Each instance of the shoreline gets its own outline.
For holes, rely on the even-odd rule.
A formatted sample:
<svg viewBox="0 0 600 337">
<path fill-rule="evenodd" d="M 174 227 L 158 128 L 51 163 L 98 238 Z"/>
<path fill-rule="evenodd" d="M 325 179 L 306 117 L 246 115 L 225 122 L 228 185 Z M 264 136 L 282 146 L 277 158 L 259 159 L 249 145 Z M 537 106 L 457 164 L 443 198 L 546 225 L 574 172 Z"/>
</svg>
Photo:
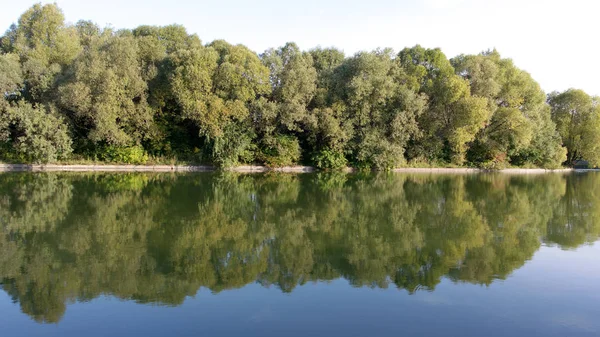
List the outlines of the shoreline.
<svg viewBox="0 0 600 337">
<path fill-rule="evenodd" d="M 0 164 L 0 172 L 109 172 L 212 172 L 220 170 L 214 166 L 204 165 L 67 165 L 45 164 Z M 579 172 L 588 171 L 599 171 L 592 169 L 581 169 L 565 168 L 561 169 L 523 168 L 512 168 L 497 170 L 490 170 L 475 168 L 398 168 L 390 170 L 392 172 L 405 173 L 478 173 L 495 172 L 513 174 L 530 174 L 553 173 Z M 302 173 L 317 172 L 318 170 L 310 166 L 290 166 L 274 168 L 264 166 L 246 165 L 223 169 L 225 171 L 247 173 L 275 172 Z M 342 172 L 355 172 L 354 168 L 346 168 Z"/>
</svg>

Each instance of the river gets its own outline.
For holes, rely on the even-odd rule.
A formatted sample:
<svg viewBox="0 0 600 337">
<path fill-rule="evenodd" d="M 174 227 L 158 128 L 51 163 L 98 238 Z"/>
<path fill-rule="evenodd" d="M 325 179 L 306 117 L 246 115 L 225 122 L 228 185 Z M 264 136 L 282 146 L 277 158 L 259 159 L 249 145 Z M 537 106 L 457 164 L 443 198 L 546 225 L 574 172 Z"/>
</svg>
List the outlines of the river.
<svg viewBox="0 0 600 337">
<path fill-rule="evenodd" d="M 3 336 L 486 336 L 599 336 L 600 326 L 600 172 L 521 175 L 490 173 L 454 174 L 414 173 L 310 173 L 300 174 L 278 173 L 37 173 L 0 173 L 0 325 Z"/>
</svg>

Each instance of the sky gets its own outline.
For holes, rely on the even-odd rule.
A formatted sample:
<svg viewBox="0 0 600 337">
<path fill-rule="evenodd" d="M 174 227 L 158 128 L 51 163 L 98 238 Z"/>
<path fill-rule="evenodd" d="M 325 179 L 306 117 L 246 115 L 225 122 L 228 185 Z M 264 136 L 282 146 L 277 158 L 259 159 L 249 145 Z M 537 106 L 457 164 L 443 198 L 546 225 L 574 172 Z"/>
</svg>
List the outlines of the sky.
<svg viewBox="0 0 600 337">
<path fill-rule="evenodd" d="M 582 89 L 593 95 L 600 95 L 600 0 L 594 0 L 334 0 L 301 0 L 293 1 L 271 0 L 142 0 L 104 0 L 100 1 L 54 0 L 41 3 L 54 2 L 64 11 L 67 22 L 74 23 L 81 19 L 92 20 L 102 27 L 133 28 L 142 24 L 156 25 L 181 24 L 191 33 L 195 33 L 206 43 L 216 39 L 224 39 L 231 43 L 242 43 L 258 53 L 270 47 L 278 47 L 289 41 L 296 42 L 304 51 L 317 46 L 340 48 L 349 56 L 360 50 L 372 50 L 378 47 L 391 47 L 396 51 L 419 44 L 428 48 L 439 47 L 450 58 L 460 54 L 475 54 L 495 47 L 503 57 L 512 58 L 517 66 L 529 72 L 546 92 L 571 88 Z M 0 12 L 0 31 L 5 30 L 28 8 L 39 1 L 20 0 L 2 8 Z"/>
</svg>

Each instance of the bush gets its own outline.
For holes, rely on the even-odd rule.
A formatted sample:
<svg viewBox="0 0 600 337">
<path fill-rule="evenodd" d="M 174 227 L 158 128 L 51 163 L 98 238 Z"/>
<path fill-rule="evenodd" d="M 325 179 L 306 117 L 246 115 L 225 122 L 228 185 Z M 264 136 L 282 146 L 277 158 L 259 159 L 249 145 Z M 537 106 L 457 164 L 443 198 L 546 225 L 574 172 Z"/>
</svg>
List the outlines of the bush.
<svg viewBox="0 0 600 337">
<path fill-rule="evenodd" d="M 360 169 L 364 169 L 368 168 L 385 171 L 397 167 L 405 161 L 404 154 L 404 148 L 387 140 L 383 137 L 374 133 L 372 134 L 368 134 L 363 141 L 359 144 L 356 157 L 357 161 L 356 166 Z"/>
<path fill-rule="evenodd" d="M 258 157 L 264 164 L 270 167 L 277 167 L 294 165 L 299 161 L 301 153 L 299 142 L 295 137 L 279 135 L 273 138 L 268 146 L 262 150 Z"/>
<path fill-rule="evenodd" d="M 221 167 L 231 167 L 236 165 L 240 162 L 247 163 L 251 163 L 254 159 L 254 145 L 252 144 L 253 134 L 243 129 L 243 125 L 238 125 L 230 124 L 224 128 L 224 133 L 222 136 L 214 138 L 212 142 L 212 151 L 211 155 L 213 163 Z"/>
<path fill-rule="evenodd" d="M 506 166 L 504 162 L 500 162 L 495 160 L 490 160 L 483 162 L 479 163 L 479 168 L 485 170 L 500 170 L 506 168 Z"/>
<path fill-rule="evenodd" d="M 126 164 L 135 164 L 137 165 L 146 163 L 148 159 L 148 156 L 144 149 L 140 146 L 123 147 L 109 146 L 105 146 L 101 151 L 99 156 L 101 160 L 109 162 L 119 163 Z"/>
<path fill-rule="evenodd" d="M 330 150 L 322 150 L 313 156 L 312 160 L 315 166 L 320 169 L 327 169 L 338 170 L 342 169 L 346 167 L 348 162 L 345 156 L 342 152 L 338 151 Z"/>
<path fill-rule="evenodd" d="M 0 135 L 14 154 L 12 157 L 18 161 L 37 162 L 43 163 L 54 162 L 60 159 L 66 159 L 72 152 L 72 141 L 68 133 L 66 125 L 61 118 L 48 111 L 42 107 L 34 107 L 30 104 L 25 103 L 21 103 L 10 106 L 7 106 L 4 110 L 0 112 Z"/>
</svg>

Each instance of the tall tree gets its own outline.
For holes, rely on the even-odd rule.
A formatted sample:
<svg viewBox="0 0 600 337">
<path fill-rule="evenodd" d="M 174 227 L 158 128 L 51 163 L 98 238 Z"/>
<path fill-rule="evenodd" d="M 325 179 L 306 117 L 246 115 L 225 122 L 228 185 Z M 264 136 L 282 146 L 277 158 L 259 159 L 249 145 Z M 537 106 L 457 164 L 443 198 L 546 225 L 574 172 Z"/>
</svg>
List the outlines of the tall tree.
<svg viewBox="0 0 600 337">
<path fill-rule="evenodd" d="M 347 119 L 351 121 L 354 129 L 351 147 L 353 155 L 358 165 L 380 169 L 390 169 L 404 162 L 404 154 L 407 143 L 421 134 L 417 120 L 423 112 L 426 106 L 426 98 L 424 94 L 420 95 L 403 83 L 406 76 L 404 71 L 394 59 L 392 49 L 384 49 L 368 53 L 363 51 L 348 59 L 341 68 L 338 80 L 343 89 L 342 94 L 343 101 L 347 107 L 345 114 Z"/>
<path fill-rule="evenodd" d="M 582 90 L 574 89 L 569 89 L 562 93 L 554 92 L 548 95 L 548 102 L 551 107 L 552 120 L 556 123 L 558 131 L 568 151 L 567 164 L 571 166 L 574 160 L 583 159 L 589 161 L 591 165 L 596 166 L 600 165 L 600 99 L 596 97 L 591 97 Z"/>
<path fill-rule="evenodd" d="M 147 103 L 147 85 L 142 76 L 138 62 L 138 47 L 133 37 L 126 33 L 116 33 L 108 30 L 93 38 L 89 45 L 71 65 L 65 78 L 59 85 L 59 105 L 70 118 L 78 130 L 83 130 L 82 141 L 90 140 L 93 144 L 123 147 L 138 145 L 145 137 L 149 137 L 153 126 L 152 114 Z"/>
<path fill-rule="evenodd" d="M 218 54 L 218 64 L 213 77 L 213 93 L 226 103 L 239 109 L 239 114 L 225 127 L 223 136 L 216 138 L 212 146 L 213 156 L 218 162 L 227 166 L 237 164 L 240 160 L 246 162 L 254 160 L 254 156 L 251 142 L 255 136 L 252 130 L 249 107 L 257 99 L 271 93 L 271 86 L 269 80 L 269 69 L 264 65 L 256 54 L 243 45 L 232 45 L 220 39 L 211 43 L 209 47 L 213 48 Z"/>
<path fill-rule="evenodd" d="M 18 25 L 13 25 L 2 40 L 2 46 L 5 51 L 15 53 L 19 56 L 23 69 L 25 89 L 24 93 L 29 100 L 37 102 L 50 100 L 49 93 L 53 86 L 56 76 L 77 57 L 81 50 L 76 28 L 65 25 L 63 12 L 54 4 L 36 4 L 19 17 Z"/>
<path fill-rule="evenodd" d="M 261 159 L 270 165 L 291 165 L 300 159 L 300 145 L 298 137 L 303 131 L 303 125 L 308 117 L 308 106 L 315 94 L 316 89 L 317 73 L 313 65 L 313 61 L 310 53 L 301 51 L 295 43 L 289 43 L 277 49 L 269 49 L 259 56 L 270 72 L 270 81 L 272 92 L 267 99 L 274 104 L 265 102 L 257 104 L 253 110 L 253 121 L 257 127 L 257 135 L 260 140 L 259 146 Z"/>
<path fill-rule="evenodd" d="M 153 111 L 153 115 L 156 127 L 156 132 L 153 138 L 143 142 L 145 149 L 155 155 L 196 160 L 194 150 L 198 147 L 202 147 L 202 143 L 198 136 L 198 124 L 190 120 L 182 118 L 181 107 L 177 98 L 172 89 L 172 80 L 176 67 L 181 66 L 177 62 L 177 54 L 187 50 L 202 47 L 202 42 L 196 35 L 187 33 L 186 29 L 179 25 L 159 26 L 139 26 L 132 31 L 139 48 L 138 57 L 143 79 L 148 83 L 148 103 Z"/>
<path fill-rule="evenodd" d="M 90 21 L 80 21 L 73 25 L 65 24 L 63 12 L 54 4 L 36 4 L 23 13 L 0 39 L 0 136 L 13 154 L 15 120 L 11 116 L 24 116 L 10 111 L 31 112 L 33 116 L 53 116 L 52 125 L 66 124 L 76 154 L 110 161 L 142 163 L 150 156 L 228 166 L 243 162 L 257 162 L 272 166 L 308 163 L 323 168 L 340 168 L 350 164 L 386 170 L 405 162 L 502 167 L 509 165 L 553 168 L 582 157 L 596 164 L 598 125 L 598 99 L 576 91 L 546 95 L 531 76 L 494 50 L 447 59 L 440 49 L 428 49 L 417 45 L 394 54 L 387 48 L 346 57 L 340 49 L 319 47 L 305 52 L 291 42 L 258 55 L 243 45 L 232 45 L 220 39 L 204 46 L 200 38 L 180 25 L 156 26 L 143 25 L 129 31 L 101 27 Z"/>
<path fill-rule="evenodd" d="M 470 160 L 478 164 L 488 163 L 501 166 L 511 163 L 516 164 L 523 163 L 528 161 L 535 165 L 547 167 L 555 167 L 560 165 L 564 153 L 545 106 L 544 93 L 528 73 L 516 67 L 510 59 L 503 59 L 495 49 L 476 55 L 461 55 L 451 60 L 457 74 L 469 81 L 472 95 L 476 95 L 487 99 L 492 118 L 487 121 L 484 128 L 479 133 L 469 153 Z"/>
<path fill-rule="evenodd" d="M 270 93 L 269 74 L 268 70 L 261 62 L 257 55 L 242 45 L 233 46 L 223 41 L 215 41 L 206 47 L 198 46 L 176 51 L 171 58 L 174 69 L 170 79 L 172 92 L 180 107 L 183 118 L 194 121 L 200 129 L 200 136 L 206 139 L 206 145 L 210 147 L 210 156 L 217 164 L 227 166 L 236 164 L 240 160 L 247 161 L 253 159 L 249 152 L 252 138 L 248 108 L 258 97 Z"/>
<path fill-rule="evenodd" d="M 484 98 L 471 95 L 468 81 L 455 74 L 453 66 L 440 49 L 426 49 L 418 45 L 412 48 L 405 48 L 398 55 L 398 59 L 408 76 L 405 80 L 408 85 L 429 97 L 429 107 L 419 120 L 421 126 L 424 132 L 424 137 L 418 142 L 412 152 L 411 157 L 424 157 L 429 160 L 437 158 L 450 161 L 455 164 L 463 164 L 469 143 L 474 140 L 476 135 L 485 125 L 491 115 Z"/>
</svg>

